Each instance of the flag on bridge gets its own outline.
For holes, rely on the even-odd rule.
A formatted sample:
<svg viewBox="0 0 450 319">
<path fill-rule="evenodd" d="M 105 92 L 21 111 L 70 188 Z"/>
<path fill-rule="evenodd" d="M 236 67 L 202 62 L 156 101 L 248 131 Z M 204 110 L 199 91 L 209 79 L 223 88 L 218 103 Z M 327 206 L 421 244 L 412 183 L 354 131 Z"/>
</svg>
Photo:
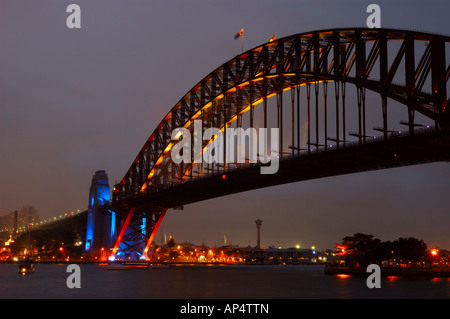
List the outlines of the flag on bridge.
<svg viewBox="0 0 450 319">
<path fill-rule="evenodd" d="M 243 36 L 244 32 L 244 31 L 243 27 L 234 37 L 234 39 L 238 39 L 239 37 Z"/>
<path fill-rule="evenodd" d="M 271 38 L 269 42 L 272 42 L 276 40 L 276 34 L 274 34 L 272 38 Z"/>
</svg>

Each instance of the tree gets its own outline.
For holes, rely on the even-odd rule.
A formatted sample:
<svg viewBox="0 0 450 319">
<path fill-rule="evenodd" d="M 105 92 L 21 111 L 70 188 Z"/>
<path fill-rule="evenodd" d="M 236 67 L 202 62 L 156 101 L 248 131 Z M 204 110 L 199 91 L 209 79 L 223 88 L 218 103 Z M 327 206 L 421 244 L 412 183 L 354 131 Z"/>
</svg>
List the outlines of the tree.
<svg viewBox="0 0 450 319">
<path fill-rule="evenodd" d="M 425 260 L 426 258 L 427 245 L 422 241 L 413 237 L 405 238 L 400 238 L 393 242 L 388 241 L 383 242 L 373 236 L 360 233 L 357 233 L 352 236 L 348 236 L 343 238 L 342 244 L 335 245 L 340 255 L 344 256 L 346 265 L 356 267 L 354 266 L 364 267 L 373 263 L 380 264 L 383 260 L 388 260 L 393 258 L 400 259 L 407 262 L 419 262 Z"/>
<path fill-rule="evenodd" d="M 379 264 L 385 259 L 388 258 L 390 249 L 388 244 L 384 243 L 377 239 L 372 235 L 368 235 L 360 233 L 357 233 L 352 236 L 348 236 L 343 238 L 343 243 L 339 246 L 345 248 L 345 261 L 347 265 L 354 266 L 358 265 L 361 267 L 365 267 L 370 264 L 374 263 Z"/>
<path fill-rule="evenodd" d="M 407 238 L 400 238 L 392 243 L 392 249 L 393 253 L 392 254 L 394 258 L 398 258 L 403 260 L 407 262 L 418 262 L 424 260 L 426 256 L 427 246 L 423 240 L 420 240 L 413 237 Z"/>
</svg>

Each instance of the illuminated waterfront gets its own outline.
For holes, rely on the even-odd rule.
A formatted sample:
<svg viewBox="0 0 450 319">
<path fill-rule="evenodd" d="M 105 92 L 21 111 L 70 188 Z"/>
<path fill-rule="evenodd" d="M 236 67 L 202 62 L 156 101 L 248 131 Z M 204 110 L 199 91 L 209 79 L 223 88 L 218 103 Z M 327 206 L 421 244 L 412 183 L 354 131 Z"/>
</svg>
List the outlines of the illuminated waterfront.
<svg viewBox="0 0 450 319">
<path fill-rule="evenodd" d="M 309 299 L 388 298 L 414 299 L 419 298 L 448 299 L 450 295 L 450 278 L 412 278 L 392 277 L 382 278 L 381 289 L 369 289 L 366 285 L 366 276 L 332 275 L 324 275 L 323 265 L 206 265 L 172 265 L 168 268 L 155 269 L 141 268 L 134 268 L 124 271 L 106 271 L 105 267 L 94 264 L 81 264 L 81 288 L 68 289 L 66 282 L 69 275 L 66 271 L 68 264 L 37 264 L 35 273 L 28 275 L 17 275 L 17 264 L 1 264 L 0 269 L 0 298 L 57 299 L 99 298 L 106 299 L 124 298 L 149 299 Z"/>
</svg>

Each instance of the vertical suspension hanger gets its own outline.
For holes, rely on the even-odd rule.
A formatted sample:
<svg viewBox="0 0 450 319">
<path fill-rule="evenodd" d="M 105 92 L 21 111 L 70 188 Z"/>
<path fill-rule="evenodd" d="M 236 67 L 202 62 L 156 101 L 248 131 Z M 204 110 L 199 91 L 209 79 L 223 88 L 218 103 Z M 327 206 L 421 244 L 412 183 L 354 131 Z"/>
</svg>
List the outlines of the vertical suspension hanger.
<svg viewBox="0 0 450 319">
<path fill-rule="evenodd" d="M 307 82 L 306 86 L 307 92 L 307 122 L 308 134 L 307 139 L 308 151 L 308 155 L 311 151 L 311 144 L 310 119 L 310 86 L 311 86 L 310 82 Z"/>
<path fill-rule="evenodd" d="M 346 112 L 345 108 L 346 96 L 346 82 L 343 81 L 341 86 L 342 92 L 342 111 L 343 117 L 342 121 L 343 125 L 343 144 L 345 148 L 346 142 Z"/>
<path fill-rule="evenodd" d="M 323 87 L 324 105 L 324 146 L 326 151 L 328 149 L 328 145 L 327 140 L 328 139 L 327 135 L 327 125 L 328 127 L 327 118 L 327 81 L 323 81 Z"/>
<path fill-rule="evenodd" d="M 336 145 L 339 150 L 340 144 L 340 136 L 339 131 L 340 133 L 339 120 L 339 111 L 340 91 L 340 84 L 339 80 L 337 80 L 334 82 L 335 86 L 335 98 L 336 110 L 335 114 L 336 122 Z"/>
</svg>

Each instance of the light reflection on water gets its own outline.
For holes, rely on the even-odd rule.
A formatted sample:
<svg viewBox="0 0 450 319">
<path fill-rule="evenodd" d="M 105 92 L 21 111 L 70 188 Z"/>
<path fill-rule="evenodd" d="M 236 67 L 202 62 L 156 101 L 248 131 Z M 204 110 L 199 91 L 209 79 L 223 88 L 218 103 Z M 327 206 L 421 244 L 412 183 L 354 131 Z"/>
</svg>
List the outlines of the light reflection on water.
<svg viewBox="0 0 450 319">
<path fill-rule="evenodd" d="M 158 299 L 166 298 L 187 299 L 246 299 L 251 298 L 276 299 L 373 298 L 397 298 L 408 299 L 419 298 L 448 299 L 450 295 L 450 278 L 406 278 L 390 276 L 382 279 L 381 289 L 369 289 L 366 285 L 366 277 L 345 275 L 324 275 L 322 265 L 288 266 L 233 265 L 221 266 L 172 266 L 166 269 L 147 269 L 137 268 L 126 271 L 106 271 L 104 267 L 93 264 L 81 264 L 81 289 L 69 289 L 66 284 L 66 279 L 71 274 L 66 272 L 67 264 L 37 264 L 35 273 L 23 276 L 17 273 L 17 264 L 1 264 L 0 269 L 0 298 L 28 298 L 64 299 L 73 298 L 95 298 L 114 299 L 135 298 Z"/>
</svg>

